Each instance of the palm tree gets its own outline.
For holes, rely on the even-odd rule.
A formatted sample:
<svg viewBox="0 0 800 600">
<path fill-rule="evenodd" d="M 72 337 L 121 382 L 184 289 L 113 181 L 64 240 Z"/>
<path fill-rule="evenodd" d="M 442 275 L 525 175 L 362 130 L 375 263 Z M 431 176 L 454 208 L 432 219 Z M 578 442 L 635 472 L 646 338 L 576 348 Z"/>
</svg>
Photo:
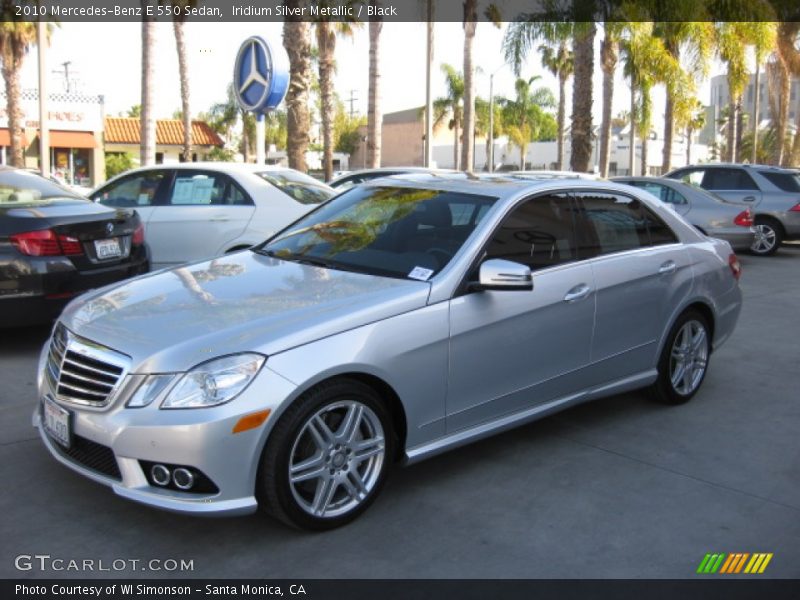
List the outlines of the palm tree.
<svg viewBox="0 0 800 600">
<path fill-rule="evenodd" d="M 335 114 L 334 88 L 335 58 L 336 41 L 338 36 L 353 36 L 354 23 L 346 21 L 335 21 L 326 18 L 315 21 L 315 26 L 318 55 L 318 66 L 321 108 L 320 113 L 322 125 L 323 149 L 323 168 L 325 181 L 329 181 L 333 176 L 333 121 Z"/>
<path fill-rule="evenodd" d="M 686 164 L 691 165 L 691 152 L 692 140 L 694 132 L 702 130 L 705 126 L 706 122 L 706 111 L 704 105 L 699 100 L 695 99 L 693 109 L 690 117 L 686 122 Z"/>
<path fill-rule="evenodd" d="M 665 5 L 666 9 L 659 12 L 654 31 L 663 41 L 665 49 L 679 66 L 686 65 L 689 73 L 693 78 L 703 78 L 707 76 L 714 45 L 714 24 L 707 20 L 690 21 L 684 20 L 686 15 L 693 15 L 699 19 L 700 15 L 695 12 L 700 5 L 694 0 L 675 0 Z M 675 127 L 680 124 L 685 124 L 693 107 L 686 99 L 693 97 L 694 88 L 690 93 L 679 84 L 686 84 L 686 80 L 675 80 L 668 78 L 665 82 L 666 96 L 664 124 L 662 163 L 662 172 L 671 170 L 672 147 Z"/>
<path fill-rule="evenodd" d="M 310 141 L 309 131 L 310 129 L 309 92 L 311 80 L 311 58 L 310 23 L 297 17 L 287 17 L 284 22 L 283 33 L 283 44 L 288 56 L 290 65 L 290 80 L 285 100 L 287 112 L 287 155 L 290 168 L 305 172 L 307 168 L 305 155 Z M 305 3 L 300 0 L 286 0 L 286 7 L 298 10 Z"/>
<path fill-rule="evenodd" d="M 683 97 L 690 98 L 691 82 L 677 59 L 668 52 L 662 39 L 653 35 L 654 26 L 652 22 L 634 22 L 626 23 L 624 37 L 621 45 L 623 57 L 624 72 L 631 82 L 631 112 L 634 116 L 632 127 L 631 145 L 634 145 L 633 133 L 634 125 L 639 131 L 642 144 L 641 161 L 641 175 L 647 175 L 648 163 L 648 144 L 652 123 L 652 104 L 651 91 L 656 84 L 668 82 L 677 89 L 682 91 Z"/>
<path fill-rule="evenodd" d="M 20 72 L 26 55 L 31 46 L 36 43 L 36 23 L 16 22 L 10 19 L 0 22 L 0 58 L 2 58 L 2 72 L 4 80 L 7 100 L 8 126 L 10 138 L 10 152 L 9 161 L 12 166 L 24 167 L 24 149 L 22 145 L 22 139 L 23 117 L 21 105 Z"/>
<path fill-rule="evenodd" d="M 577 22 L 575 26 L 575 33 L 573 39 L 573 53 L 575 65 L 573 85 L 571 143 L 571 151 L 570 170 L 577 172 L 588 172 L 592 149 L 592 135 L 593 82 L 592 78 L 594 67 L 594 41 L 596 33 L 596 26 L 594 22 Z"/>
<path fill-rule="evenodd" d="M 542 65 L 550 71 L 558 79 L 558 106 L 557 119 L 558 129 L 556 170 L 562 170 L 564 161 L 564 144 L 566 97 L 566 84 L 574 69 L 573 53 L 567 46 L 567 41 L 566 37 L 555 44 L 541 44 L 538 49 L 541 56 Z"/>
<path fill-rule="evenodd" d="M 459 168 L 459 143 L 460 139 L 459 132 L 462 120 L 462 103 L 464 95 L 464 79 L 462 74 L 449 64 L 441 64 L 441 70 L 445 77 L 446 87 L 446 96 L 438 98 L 433 101 L 433 127 L 440 125 L 447 115 L 452 115 L 448 127 L 454 131 L 454 168 Z"/>
<path fill-rule="evenodd" d="M 382 118 L 380 88 L 380 36 L 383 24 L 382 17 L 372 17 L 369 22 L 369 75 L 367 121 L 367 162 L 370 168 L 379 168 L 381 163 L 382 127 Z M 377 5 L 377 0 L 369 0 L 372 7 Z"/>
<path fill-rule="evenodd" d="M 599 172 L 602 177 L 607 177 L 609 167 L 612 118 L 611 116 L 614 90 L 614 75 L 618 61 L 619 45 L 619 37 L 622 26 L 622 22 L 604 22 L 604 37 L 601 43 L 600 54 L 600 63 L 603 74 L 602 95 L 602 112 L 600 129 L 599 152 Z"/>
<path fill-rule="evenodd" d="M 516 96 L 514 100 L 504 99 L 498 99 L 502 107 L 502 119 L 505 132 L 511 143 L 520 149 L 520 169 L 525 170 L 525 159 L 528 143 L 538 138 L 544 119 L 544 108 L 553 108 L 556 104 L 552 94 L 549 89 L 541 88 L 531 91 L 531 84 L 540 77 L 535 76 L 527 80 L 518 78 L 515 83 Z"/>
<path fill-rule="evenodd" d="M 464 34 L 463 61 L 464 85 L 463 114 L 463 123 L 464 133 L 462 137 L 462 152 L 460 170 L 465 171 L 472 171 L 474 166 L 474 155 L 475 97 L 475 90 L 473 56 L 473 45 L 477 24 L 477 0 L 465 0 L 463 4 L 464 18 L 463 22 Z"/>
<path fill-rule="evenodd" d="M 147 166 L 155 164 L 156 144 L 156 122 L 154 112 L 155 74 L 155 59 L 156 27 L 154 18 L 145 15 L 142 19 L 142 50 L 141 61 L 142 65 L 141 84 L 140 152 L 140 166 Z"/>
<path fill-rule="evenodd" d="M 800 51 L 796 43 L 800 37 L 800 22 L 794 20 L 782 22 L 778 25 L 777 48 L 776 54 L 783 68 L 783 79 L 781 89 L 781 97 L 779 103 L 781 118 L 775 134 L 775 140 L 785 140 L 788 127 L 788 109 L 790 102 L 790 76 L 800 77 Z M 773 160 L 774 164 L 795 165 L 800 162 L 800 111 L 797 113 L 796 130 L 790 152 L 788 152 L 788 143 L 784 151 L 784 144 L 775 143 L 776 150 L 773 154 Z"/>
<path fill-rule="evenodd" d="M 173 13 L 173 30 L 178 58 L 182 113 L 181 117 L 183 122 L 183 146 L 181 158 L 185 162 L 191 161 L 192 153 L 192 121 L 190 109 L 190 84 L 188 62 L 185 35 L 185 24 L 187 16 L 187 9 L 196 5 L 196 0 L 171 0 L 171 5 L 177 9 Z"/>
<path fill-rule="evenodd" d="M 719 57 L 727 66 L 727 79 L 730 99 L 729 106 L 730 117 L 727 132 L 727 146 L 725 159 L 731 161 L 737 161 L 739 156 L 737 145 L 737 128 L 742 95 L 749 80 L 749 73 L 747 67 L 747 46 L 758 44 L 760 39 L 774 36 L 774 23 L 759 21 L 751 22 L 722 22 L 717 24 L 717 40 Z"/>
</svg>

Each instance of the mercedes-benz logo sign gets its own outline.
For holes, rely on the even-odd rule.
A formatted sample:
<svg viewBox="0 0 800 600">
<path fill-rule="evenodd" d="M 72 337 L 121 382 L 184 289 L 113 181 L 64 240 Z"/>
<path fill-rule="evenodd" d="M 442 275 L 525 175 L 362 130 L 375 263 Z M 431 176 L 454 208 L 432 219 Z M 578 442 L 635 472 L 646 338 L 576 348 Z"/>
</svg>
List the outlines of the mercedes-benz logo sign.
<svg viewBox="0 0 800 600">
<path fill-rule="evenodd" d="M 106 226 L 106 228 L 107 234 L 111 235 L 113 233 L 114 227 L 112 222 L 108 222 Z"/>
<path fill-rule="evenodd" d="M 254 36 L 245 41 L 239 50 L 235 64 L 234 79 L 235 91 L 240 104 L 245 110 L 258 111 L 264 108 L 270 93 L 270 84 L 273 73 L 273 63 L 270 49 L 263 39 Z"/>
</svg>

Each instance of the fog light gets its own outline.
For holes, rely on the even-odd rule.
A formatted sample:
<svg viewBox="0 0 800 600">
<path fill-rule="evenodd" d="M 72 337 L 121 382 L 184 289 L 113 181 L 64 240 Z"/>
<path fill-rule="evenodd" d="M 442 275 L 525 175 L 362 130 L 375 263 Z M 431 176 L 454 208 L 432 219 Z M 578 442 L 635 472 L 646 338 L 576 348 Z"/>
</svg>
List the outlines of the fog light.
<svg viewBox="0 0 800 600">
<path fill-rule="evenodd" d="M 152 466 L 150 473 L 152 479 L 155 484 L 163 487 L 168 485 L 171 479 L 171 474 L 169 469 L 163 465 L 157 464 Z"/>
<path fill-rule="evenodd" d="M 174 470 L 172 477 L 172 481 L 177 488 L 183 490 L 189 490 L 194 484 L 195 478 L 193 474 L 190 470 L 181 467 Z"/>
</svg>

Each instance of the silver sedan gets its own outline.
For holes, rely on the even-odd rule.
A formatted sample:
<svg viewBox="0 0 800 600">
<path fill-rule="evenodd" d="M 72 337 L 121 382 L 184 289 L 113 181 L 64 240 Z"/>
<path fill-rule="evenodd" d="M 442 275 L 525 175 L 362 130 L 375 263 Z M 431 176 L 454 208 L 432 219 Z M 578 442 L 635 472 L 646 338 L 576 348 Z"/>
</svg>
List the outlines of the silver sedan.
<svg viewBox="0 0 800 600">
<path fill-rule="evenodd" d="M 647 177 L 619 177 L 612 180 L 645 190 L 669 205 L 690 223 L 706 235 L 728 241 L 736 252 L 749 250 L 754 243 L 755 233 L 753 216 L 750 208 L 739 204 L 728 202 L 710 192 L 674 179 Z"/>
<path fill-rule="evenodd" d="M 84 295 L 68 305 L 40 356 L 38 384 L 39 404 L 32 418 L 46 447 L 62 464 L 128 498 L 154 507 L 194 514 L 242 514 L 261 509 L 301 529 L 330 529 L 356 518 L 375 499 L 393 462 L 409 464 L 583 402 L 644 387 L 657 399 L 668 404 L 683 404 L 700 391 L 713 352 L 731 336 L 740 313 L 739 263 L 727 242 L 703 236 L 664 205 L 630 186 L 574 179 L 535 181 L 497 177 L 411 175 L 366 183 L 348 190 L 253 249 L 148 275 Z"/>
</svg>

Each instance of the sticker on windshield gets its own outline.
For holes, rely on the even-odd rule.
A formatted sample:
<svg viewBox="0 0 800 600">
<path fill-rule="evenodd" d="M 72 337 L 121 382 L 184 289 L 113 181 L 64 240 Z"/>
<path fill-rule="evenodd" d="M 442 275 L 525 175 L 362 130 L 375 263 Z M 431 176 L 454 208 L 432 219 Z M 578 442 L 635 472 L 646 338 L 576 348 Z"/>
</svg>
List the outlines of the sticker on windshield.
<svg viewBox="0 0 800 600">
<path fill-rule="evenodd" d="M 408 277 L 414 279 L 422 281 L 426 281 L 433 275 L 433 270 L 417 266 L 408 274 Z"/>
</svg>

